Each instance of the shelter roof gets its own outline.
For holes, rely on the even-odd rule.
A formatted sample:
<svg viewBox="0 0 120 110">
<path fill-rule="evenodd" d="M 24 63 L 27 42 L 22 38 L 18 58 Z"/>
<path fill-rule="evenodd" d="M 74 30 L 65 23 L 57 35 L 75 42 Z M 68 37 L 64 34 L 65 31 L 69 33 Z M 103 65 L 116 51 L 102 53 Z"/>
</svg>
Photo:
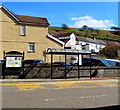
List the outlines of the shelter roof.
<svg viewBox="0 0 120 110">
<path fill-rule="evenodd" d="M 86 55 L 87 54 L 91 54 L 91 51 L 86 50 L 74 49 L 61 49 L 53 48 L 49 48 L 47 49 L 46 49 L 45 53 L 48 54 L 67 54 L 72 55 L 85 54 Z"/>
</svg>

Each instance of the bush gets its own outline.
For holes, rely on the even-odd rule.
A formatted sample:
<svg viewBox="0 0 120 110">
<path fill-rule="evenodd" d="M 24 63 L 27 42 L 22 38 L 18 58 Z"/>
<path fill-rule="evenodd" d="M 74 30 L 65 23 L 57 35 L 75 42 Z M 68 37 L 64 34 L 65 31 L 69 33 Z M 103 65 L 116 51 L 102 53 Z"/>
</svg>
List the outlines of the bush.
<svg viewBox="0 0 120 110">
<path fill-rule="evenodd" d="M 117 58 L 118 56 L 118 52 L 117 52 L 120 48 L 119 46 L 115 45 L 109 45 L 107 46 L 100 51 L 100 54 L 104 55 L 108 58 Z"/>
</svg>

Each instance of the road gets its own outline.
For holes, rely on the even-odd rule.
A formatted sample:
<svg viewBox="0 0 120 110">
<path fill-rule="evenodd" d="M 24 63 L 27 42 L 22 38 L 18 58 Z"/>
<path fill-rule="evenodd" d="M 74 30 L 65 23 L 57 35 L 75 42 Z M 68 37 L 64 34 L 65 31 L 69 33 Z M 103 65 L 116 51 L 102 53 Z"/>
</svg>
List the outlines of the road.
<svg viewBox="0 0 120 110">
<path fill-rule="evenodd" d="M 118 82 L 118 80 L 92 80 L 87 81 L 76 81 L 56 82 L 41 82 L 33 83 L 35 82 L 25 83 L 20 82 L 16 83 L 6 83 L 0 84 L 0 85 L 2 88 L 2 108 L 90 108 L 101 107 L 105 106 L 118 105 L 118 87 L 120 86 Z"/>
</svg>

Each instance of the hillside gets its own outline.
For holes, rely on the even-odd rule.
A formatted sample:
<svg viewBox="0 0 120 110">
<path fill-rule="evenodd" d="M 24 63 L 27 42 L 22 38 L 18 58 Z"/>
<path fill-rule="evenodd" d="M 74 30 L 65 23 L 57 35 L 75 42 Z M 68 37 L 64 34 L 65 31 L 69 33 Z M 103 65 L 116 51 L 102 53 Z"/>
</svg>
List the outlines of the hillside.
<svg viewBox="0 0 120 110">
<path fill-rule="evenodd" d="M 104 40 L 115 41 L 119 41 L 120 43 L 120 33 L 119 32 L 111 31 L 104 30 L 92 29 L 84 29 L 72 28 L 64 29 L 60 27 L 49 27 L 49 31 L 61 32 L 68 33 L 74 33 L 79 36 L 90 37 L 91 38 L 95 37 L 95 38 Z"/>
</svg>

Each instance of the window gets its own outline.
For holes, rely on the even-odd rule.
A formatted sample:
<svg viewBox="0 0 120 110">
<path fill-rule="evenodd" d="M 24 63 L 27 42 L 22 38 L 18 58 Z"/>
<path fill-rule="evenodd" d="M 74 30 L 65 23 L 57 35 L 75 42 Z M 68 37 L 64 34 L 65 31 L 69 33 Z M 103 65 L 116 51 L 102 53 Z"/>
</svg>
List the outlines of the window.
<svg viewBox="0 0 120 110">
<path fill-rule="evenodd" d="M 27 26 L 23 25 L 21 27 L 21 35 L 24 36 L 26 35 L 26 27 Z"/>
<path fill-rule="evenodd" d="M 35 52 L 35 43 L 28 43 L 28 52 Z"/>
<path fill-rule="evenodd" d="M 91 52 L 95 52 L 95 49 L 91 49 Z"/>
<path fill-rule="evenodd" d="M 97 50 L 98 46 L 96 43 L 96 48 Z"/>
</svg>

